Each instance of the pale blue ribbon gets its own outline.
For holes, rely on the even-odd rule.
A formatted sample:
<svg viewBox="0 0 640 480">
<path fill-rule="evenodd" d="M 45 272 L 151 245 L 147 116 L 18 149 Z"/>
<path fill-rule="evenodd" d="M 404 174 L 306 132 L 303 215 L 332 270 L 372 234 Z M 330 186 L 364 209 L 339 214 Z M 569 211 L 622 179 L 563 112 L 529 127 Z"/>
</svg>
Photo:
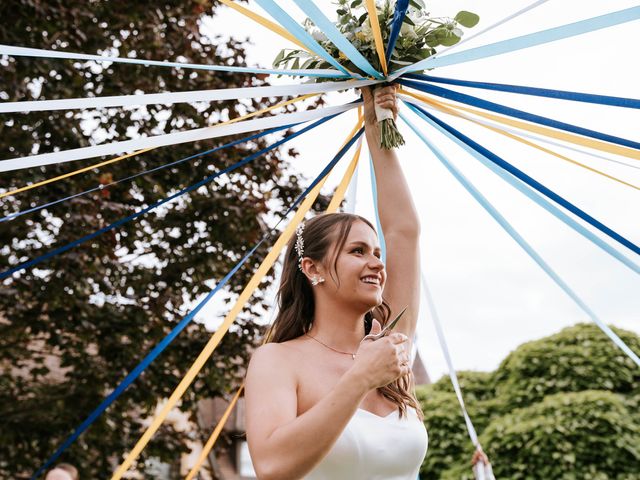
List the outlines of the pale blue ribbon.
<svg viewBox="0 0 640 480">
<path fill-rule="evenodd" d="M 355 76 L 351 74 L 331 56 L 324 49 L 321 45 L 317 43 L 309 33 L 272 0 L 256 0 L 256 2 L 274 18 L 279 24 L 285 28 L 309 49 L 328 62 L 333 66 L 344 73 L 352 77 L 360 78 L 360 76 Z"/>
<path fill-rule="evenodd" d="M 22 56 L 29 57 L 104 62 L 124 63 L 140 65 L 215 71 L 262 74 L 321 77 L 330 78 L 353 78 L 346 70 L 340 69 L 345 73 L 329 70 L 306 70 L 302 69 L 288 70 L 226 66 L 160 61 L 131 58 L 115 57 L 86 54 L 81 54 L 70 52 L 38 49 L 12 46 L 8 45 L 0 45 L 0 55 L 6 55 L 16 57 Z"/>
<path fill-rule="evenodd" d="M 635 353 L 604 323 L 598 317 L 557 274 L 532 247 L 491 204 L 458 169 L 447 160 L 446 156 L 419 131 L 402 113 L 400 116 L 435 155 L 438 159 L 475 199 L 525 251 L 544 271 L 574 302 L 609 338 L 640 367 L 640 357 Z M 446 135 L 451 139 L 456 139 L 453 135 L 438 126 L 416 108 L 411 105 L 407 104 L 418 116 Z M 480 157 L 477 153 L 476 158 Z"/>
<path fill-rule="evenodd" d="M 322 12 L 315 4 L 306 0 L 293 0 L 299 7 L 327 37 L 334 45 L 348 57 L 351 62 L 363 71 L 377 79 L 384 79 L 383 75 L 374 68 L 370 63 L 342 34 L 336 27 Z"/>
<path fill-rule="evenodd" d="M 575 36 L 639 19 L 640 15 L 640 6 L 637 6 L 596 17 L 561 26 L 506 40 L 448 55 L 441 57 L 433 56 L 394 72 L 392 77 L 396 78 L 404 73 L 440 67 L 462 63 L 498 55 Z"/>
<path fill-rule="evenodd" d="M 371 154 L 369 154 L 371 188 L 375 219 L 378 232 L 379 241 L 381 250 L 381 259 L 384 264 L 386 264 L 386 244 L 379 216 L 378 205 L 378 195 L 377 191 L 375 170 Z"/>
<path fill-rule="evenodd" d="M 433 300 L 427 285 L 426 278 L 423 271 L 421 276 L 423 292 L 425 296 L 429 310 L 434 323 L 439 343 L 446 361 L 449 372 L 450 379 L 455 393 L 461 408 L 469 436 L 471 441 L 476 448 L 480 447 L 478 437 L 475 428 L 467 411 L 458 378 L 453 364 L 439 317 Z"/>
</svg>

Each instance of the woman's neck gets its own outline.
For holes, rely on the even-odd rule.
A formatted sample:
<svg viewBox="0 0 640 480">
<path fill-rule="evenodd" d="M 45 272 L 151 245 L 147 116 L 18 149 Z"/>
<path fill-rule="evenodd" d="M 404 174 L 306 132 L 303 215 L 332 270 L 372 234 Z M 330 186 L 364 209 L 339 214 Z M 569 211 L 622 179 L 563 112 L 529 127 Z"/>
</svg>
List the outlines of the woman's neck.
<svg viewBox="0 0 640 480">
<path fill-rule="evenodd" d="M 335 349 L 350 352 L 355 352 L 359 345 L 365 334 L 364 321 L 364 313 L 356 311 L 340 306 L 327 305 L 320 307 L 316 304 L 313 323 L 308 335 L 310 335 Z"/>
</svg>

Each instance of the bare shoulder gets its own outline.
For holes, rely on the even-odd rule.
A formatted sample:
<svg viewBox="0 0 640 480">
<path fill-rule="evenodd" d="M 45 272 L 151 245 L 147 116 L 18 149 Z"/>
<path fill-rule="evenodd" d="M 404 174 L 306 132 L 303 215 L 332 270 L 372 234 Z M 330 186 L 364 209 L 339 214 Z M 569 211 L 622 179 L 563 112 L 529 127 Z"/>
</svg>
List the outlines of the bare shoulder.
<svg viewBox="0 0 640 480">
<path fill-rule="evenodd" d="M 267 343 L 261 346 L 254 351 L 251 357 L 248 370 L 248 377 L 254 371 L 260 371 L 259 375 L 269 374 L 269 372 L 276 373 L 280 376 L 287 373 L 293 374 L 294 359 L 298 350 L 294 347 L 296 340 L 279 343 Z"/>
</svg>

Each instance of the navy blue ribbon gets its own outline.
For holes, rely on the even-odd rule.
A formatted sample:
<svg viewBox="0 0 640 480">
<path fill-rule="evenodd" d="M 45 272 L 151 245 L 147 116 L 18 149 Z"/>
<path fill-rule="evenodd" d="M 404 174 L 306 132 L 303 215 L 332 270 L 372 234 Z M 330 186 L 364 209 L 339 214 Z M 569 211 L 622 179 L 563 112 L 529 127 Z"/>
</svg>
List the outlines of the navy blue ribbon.
<svg viewBox="0 0 640 480">
<path fill-rule="evenodd" d="M 632 242 L 597 220 L 576 206 L 526 174 L 495 154 L 436 117 L 423 109 L 414 105 L 416 109 L 451 134 L 484 156 L 492 162 L 513 175 L 520 180 L 590 224 L 608 236 L 631 250 L 636 254 L 640 254 L 640 248 Z"/>
<path fill-rule="evenodd" d="M 116 185 L 123 182 L 170 167 L 213 153 L 217 151 L 250 141 L 257 138 L 299 125 L 301 123 L 296 123 L 275 128 L 219 146 L 160 166 L 102 185 L 44 204 L 8 215 L 4 217 L 0 218 L 0 223 L 14 219 L 20 216 L 47 208 L 69 200 L 75 198 Z"/>
<path fill-rule="evenodd" d="M 295 209 L 321 180 L 328 174 L 365 130 L 362 127 L 355 136 L 338 152 L 334 158 L 320 173 L 301 195 L 296 199 L 282 216 L 280 221 L 247 253 L 206 297 L 186 316 L 176 326 L 125 378 L 79 426 L 73 432 L 47 461 L 30 478 L 35 479 L 47 470 L 61 455 L 137 378 L 162 352 L 193 319 L 204 306 L 228 281 L 257 249 L 263 243 L 272 235 L 281 221 Z M 319 121 L 306 129 L 310 129 L 323 122 Z"/>
<path fill-rule="evenodd" d="M 390 34 L 387 45 L 385 56 L 388 64 L 395 47 L 401 28 L 405 18 L 409 3 L 409 0 L 397 0 L 390 30 Z"/>
<path fill-rule="evenodd" d="M 460 86 L 528 95 L 550 98 L 581 102 L 628 108 L 640 109 L 640 99 L 628 98 L 576 92 L 533 87 L 485 82 L 481 82 L 462 80 L 419 74 L 408 74 L 403 77 L 430 82 Z"/>
<path fill-rule="evenodd" d="M 640 150 L 640 143 L 627 139 L 580 127 L 570 124 L 502 105 L 441 87 L 424 83 L 400 78 L 397 82 L 424 92 L 469 105 L 539 124 L 589 137 Z"/>
<path fill-rule="evenodd" d="M 195 190 L 222 175 L 240 167 L 254 160 L 267 152 L 333 118 L 340 114 L 336 114 L 321 119 L 283 139 L 210 176 L 196 183 L 181 190 L 176 193 L 149 206 L 129 216 L 123 218 L 99 230 L 87 235 L 45 254 L 0 273 L 0 280 L 4 279 L 17 272 L 42 262 L 54 256 L 65 252 L 79 245 L 95 238 L 104 233 L 114 229 L 122 225 L 127 222 L 137 218 L 162 205 L 180 196 Z"/>
</svg>

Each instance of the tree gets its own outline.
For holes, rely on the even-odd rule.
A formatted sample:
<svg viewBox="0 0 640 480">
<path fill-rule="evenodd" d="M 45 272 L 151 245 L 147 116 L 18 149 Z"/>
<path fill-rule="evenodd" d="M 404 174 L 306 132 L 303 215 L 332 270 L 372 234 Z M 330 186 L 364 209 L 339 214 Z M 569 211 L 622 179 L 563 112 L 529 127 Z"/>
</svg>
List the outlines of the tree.
<svg viewBox="0 0 640 480">
<path fill-rule="evenodd" d="M 637 411 L 640 400 L 640 374 L 635 364 L 622 352 L 593 324 L 582 324 L 567 328 L 552 336 L 523 344 L 508 356 L 494 373 L 461 372 L 460 381 L 468 410 L 480 435 L 480 441 L 492 461 L 496 478 L 523 479 L 535 478 L 631 480 L 640 478 L 640 416 Z M 421 470 L 421 479 L 473 479 L 469 463 L 473 449 L 467 436 L 462 415 L 448 378 L 444 378 L 418 392 L 430 434 L 430 448 Z M 633 351 L 640 351 L 640 337 L 628 331 L 613 329 Z"/>
<path fill-rule="evenodd" d="M 33 472 L 118 383 L 183 317 L 190 302 L 211 289 L 208 280 L 220 280 L 267 231 L 266 219 L 283 210 L 301 191 L 298 179 L 288 173 L 286 159 L 298 155 L 293 149 L 271 152 L 233 174 L 227 175 L 172 203 L 0 283 L 0 418 L 0 478 L 18 478 Z M 0 3 L 0 43 L 28 47 L 220 65 L 242 65 L 245 60 L 243 43 L 209 38 L 201 33 L 201 20 L 214 11 L 213 2 L 206 0 L 147 2 L 57 0 L 42 2 L 18 0 Z M 267 146 L 263 138 L 100 190 L 0 225 L 0 267 L 2 271 L 110 224 Z M 4 158 L 82 147 L 97 141 L 107 142 L 206 126 L 273 104 L 265 100 L 239 103 L 227 101 L 201 105 L 182 104 L 2 115 L 0 125 L 0 148 Z M 267 83 L 255 75 L 88 62 L 1 57 L 0 99 L 15 101 L 258 86 Z M 78 465 L 82 478 L 107 478 L 114 465 L 142 433 L 141 418 L 152 413 L 158 400 L 169 395 L 210 335 L 201 324 L 191 324 L 120 398 L 60 459 Z M 229 137 L 159 149 L 5 199 L 0 208 L 3 216 L 62 198 L 231 141 Z M 258 293 L 184 398 L 180 408 L 193 413 L 197 399 L 225 394 L 238 386 L 251 347 L 261 332 L 254 320 L 264 306 L 263 294 Z M 1 192 L 94 164 L 96 159 L 1 174 Z M 165 425 L 140 458 L 140 466 L 150 455 L 173 463 L 185 449 L 186 436 Z M 270 247 L 267 241 L 229 282 L 229 291 L 238 294 Z M 51 376 L 51 358 L 59 359 L 60 375 Z M 318 208 L 323 208 L 328 200 L 320 198 Z"/>
</svg>

